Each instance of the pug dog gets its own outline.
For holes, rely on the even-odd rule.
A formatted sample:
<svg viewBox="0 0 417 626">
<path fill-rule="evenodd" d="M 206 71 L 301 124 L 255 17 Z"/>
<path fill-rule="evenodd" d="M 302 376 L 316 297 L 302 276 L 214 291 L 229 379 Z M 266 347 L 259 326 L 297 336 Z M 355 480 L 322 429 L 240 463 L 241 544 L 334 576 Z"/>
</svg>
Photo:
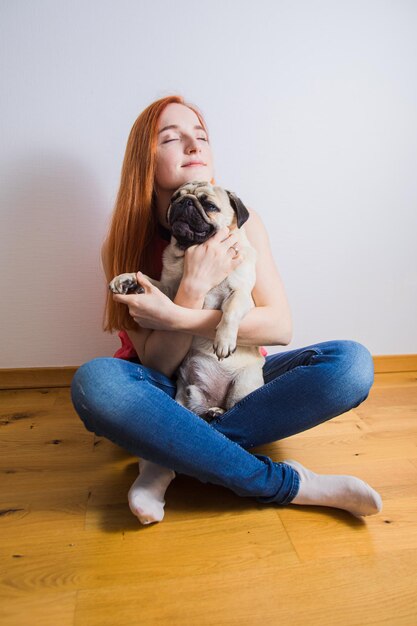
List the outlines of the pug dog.
<svg viewBox="0 0 417 626">
<path fill-rule="evenodd" d="M 250 214 L 241 200 L 232 192 L 206 182 L 194 181 L 185 183 L 173 193 L 167 212 L 167 221 L 170 227 L 171 239 L 162 256 L 163 267 L 160 280 L 147 279 L 174 301 L 183 274 L 185 250 L 192 245 L 204 243 L 220 229 L 226 226 L 239 229 L 239 248 L 243 261 L 223 281 L 208 292 L 205 298 L 203 308 L 222 310 L 223 314 L 217 327 L 214 341 L 194 335 L 190 349 L 176 371 L 177 383 L 176 401 L 209 422 L 225 413 L 244 397 L 264 384 L 263 371 L 265 359 L 257 346 L 237 345 L 237 339 L 239 324 L 248 311 L 255 306 L 251 293 L 256 281 L 256 250 L 250 245 L 243 227 Z M 113 278 L 108 287 L 114 294 L 143 293 L 144 289 L 138 284 L 135 273 L 125 273 Z"/>
</svg>

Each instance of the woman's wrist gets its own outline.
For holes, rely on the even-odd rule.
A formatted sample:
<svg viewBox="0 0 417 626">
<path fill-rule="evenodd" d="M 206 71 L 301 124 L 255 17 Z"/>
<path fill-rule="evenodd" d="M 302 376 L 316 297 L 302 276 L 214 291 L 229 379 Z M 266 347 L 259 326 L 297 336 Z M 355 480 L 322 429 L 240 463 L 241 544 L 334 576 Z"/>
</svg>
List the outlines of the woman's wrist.
<svg viewBox="0 0 417 626">
<path fill-rule="evenodd" d="M 176 295 L 174 301 L 177 304 L 191 308 L 202 308 L 205 300 L 206 292 L 204 289 L 196 289 L 193 285 L 186 281 L 181 281 Z"/>
</svg>

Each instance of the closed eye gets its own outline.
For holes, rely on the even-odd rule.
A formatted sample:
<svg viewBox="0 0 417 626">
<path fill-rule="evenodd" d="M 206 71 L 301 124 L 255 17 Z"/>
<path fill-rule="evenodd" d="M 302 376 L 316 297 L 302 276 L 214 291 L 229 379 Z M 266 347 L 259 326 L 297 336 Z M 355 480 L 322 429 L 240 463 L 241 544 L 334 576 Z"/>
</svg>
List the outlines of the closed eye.
<svg viewBox="0 0 417 626">
<path fill-rule="evenodd" d="M 169 140 L 164 141 L 161 143 L 167 143 L 172 141 L 176 141 L 179 139 L 171 139 Z M 197 139 L 200 139 L 207 142 L 208 140 L 206 138 L 201 137 Z"/>
</svg>

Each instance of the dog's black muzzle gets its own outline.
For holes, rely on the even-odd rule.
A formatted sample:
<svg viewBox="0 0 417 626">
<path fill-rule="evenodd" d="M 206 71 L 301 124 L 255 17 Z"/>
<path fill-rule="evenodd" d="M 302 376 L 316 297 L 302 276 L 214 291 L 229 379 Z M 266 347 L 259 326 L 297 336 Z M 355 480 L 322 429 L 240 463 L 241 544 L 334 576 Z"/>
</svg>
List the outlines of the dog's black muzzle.
<svg viewBox="0 0 417 626">
<path fill-rule="evenodd" d="M 208 240 L 217 230 L 216 225 L 211 222 L 209 218 L 209 213 L 216 212 L 220 212 L 220 209 L 211 202 L 207 202 L 205 208 L 196 197 L 190 194 L 182 197 L 170 205 L 167 216 L 171 231 L 178 243 L 179 248 L 184 250 L 193 245 L 200 244 Z"/>
</svg>

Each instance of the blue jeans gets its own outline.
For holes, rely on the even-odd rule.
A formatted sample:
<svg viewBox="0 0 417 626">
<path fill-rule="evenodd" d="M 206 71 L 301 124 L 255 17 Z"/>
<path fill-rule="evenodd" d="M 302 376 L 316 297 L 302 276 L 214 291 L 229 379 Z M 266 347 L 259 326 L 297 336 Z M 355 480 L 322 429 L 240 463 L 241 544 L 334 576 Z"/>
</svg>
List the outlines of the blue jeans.
<svg viewBox="0 0 417 626">
<path fill-rule="evenodd" d="M 76 371 L 71 384 L 72 402 L 86 429 L 110 440 L 134 455 L 195 478 L 204 483 L 214 483 L 228 488 L 240 496 L 253 497 L 260 503 L 288 504 L 298 493 L 300 481 L 298 472 L 286 463 L 273 461 L 265 455 L 250 453 L 248 449 L 278 440 L 306 430 L 356 407 L 366 399 L 374 380 L 373 359 L 368 349 L 356 341 L 334 340 L 267 356 L 263 369 L 264 385 L 249 394 L 221 416 L 208 423 L 175 401 L 176 381 L 153 369 L 134 362 L 111 357 L 99 357 L 85 363 Z"/>
</svg>

